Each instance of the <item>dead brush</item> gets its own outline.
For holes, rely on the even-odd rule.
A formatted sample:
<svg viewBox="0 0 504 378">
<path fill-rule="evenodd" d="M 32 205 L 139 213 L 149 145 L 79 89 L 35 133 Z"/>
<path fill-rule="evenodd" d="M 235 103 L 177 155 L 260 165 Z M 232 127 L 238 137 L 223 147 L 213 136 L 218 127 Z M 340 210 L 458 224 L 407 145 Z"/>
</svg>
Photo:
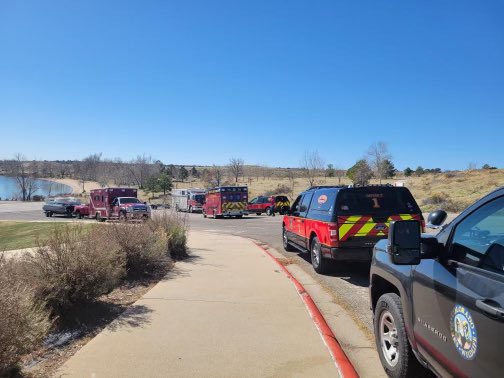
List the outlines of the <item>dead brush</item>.
<svg viewBox="0 0 504 378">
<path fill-rule="evenodd" d="M 147 224 L 153 230 L 162 230 L 168 239 L 167 248 L 167 254 L 172 258 L 178 260 L 188 257 L 187 246 L 187 235 L 188 227 L 186 222 L 186 218 L 176 213 L 168 212 L 165 211 L 148 221 Z"/>
<path fill-rule="evenodd" d="M 22 355 L 30 352 L 40 344 L 48 333 L 51 326 L 49 319 L 49 313 L 42 302 L 37 300 L 34 288 L 28 286 L 26 281 L 21 279 L 25 273 L 23 263 L 12 259 L 6 260 L 0 252 L 0 376 L 13 376 Z"/>
<path fill-rule="evenodd" d="M 112 224 L 108 227 L 106 227 L 109 241 L 117 246 L 123 255 L 125 260 L 126 273 L 128 278 L 132 279 L 166 273 L 172 266 L 171 257 L 167 254 L 169 239 L 165 232 L 160 228 L 153 228 L 148 222 L 135 224 L 125 223 Z"/>
<path fill-rule="evenodd" d="M 118 245 L 110 242 L 106 227 L 96 227 L 91 233 L 83 232 L 83 227 L 72 227 L 66 226 L 62 228 L 56 228 L 51 232 L 43 246 L 38 246 L 35 250 L 34 254 L 26 257 L 26 263 L 38 298 L 44 300 L 53 313 L 57 315 L 74 306 L 81 303 L 94 300 L 100 296 L 113 290 L 119 283 L 125 272 L 125 259 Z"/>
</svg>

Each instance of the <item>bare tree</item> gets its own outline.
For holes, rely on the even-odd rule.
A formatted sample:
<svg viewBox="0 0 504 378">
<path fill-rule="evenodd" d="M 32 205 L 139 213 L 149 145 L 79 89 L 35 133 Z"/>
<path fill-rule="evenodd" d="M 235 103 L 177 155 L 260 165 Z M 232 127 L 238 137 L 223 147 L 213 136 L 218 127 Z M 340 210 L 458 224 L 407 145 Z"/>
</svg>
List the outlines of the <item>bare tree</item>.
<svg viewBox="0 0 504 378">
<path fill-rule="evenodd" d="M 243 176 L 244 168 L 244 163 L 243 159 L 239 158 L 231 158 L 228 165 L 230 173 L 235 180 L 235 183 L 237 183 L 240 177 Z"/>
<path fill-rule="evenodd" d="M 130 172 L 132 180 L 137 185 L 141 188 L 143 188 L 149 178 L 153 176 L 156 172 L 159 172 L 159 165 L 154 164 L 151 156 L 147 156 L 145 155 L 138 155 L 129 165 Z"/>
<path fill-rule="evenodd" d="M 317 150 L 310 152 L 306 151 L 301 161 L 301 168 L 303 169 L 310 186 L 314 186 L 317 176 L 321 173 L 325 166 L 324 161 L 320 156 Z"/>
<path fill-rule="evenodd" d="M 39 189 L 37 181 L 33 172 L 29 170 L 28 163 L 25 158 L 22 154 L 19 153 L 14 156 L 14 158 L 11 164 L 9 164 L 9 173 L 16 181 L 22 201 L 30 200 L 32 195 Z"/>
<path fill-rule="evenodd" d="M 388 150 L 387 144 L 383 142 L 377 142 L 370 146 L 367 153 L 367 159 L 368 163 L 374 172 L 375 176 L 379 179 L 379 183 L 381 184 L 383 178 L 385 178 L 387 174 L 386 170 L 385 161 L 391 160 L 391 156 Z"/>
<path fill-rule="evenodd" d="M 212 167 L 212 178 L 215 185 L 216 186 L 220 186 L 222 181 L 223 175 L 223 171 L 221 167 L 214 165 Z"/>
<path fill-rule="evenodd" d="M 346 170 L 336 167 L 334 171 L 334 176 L 338 178 L 338 184 L 341 184 L 341 180 L 346 174 Z"/>
</svg>

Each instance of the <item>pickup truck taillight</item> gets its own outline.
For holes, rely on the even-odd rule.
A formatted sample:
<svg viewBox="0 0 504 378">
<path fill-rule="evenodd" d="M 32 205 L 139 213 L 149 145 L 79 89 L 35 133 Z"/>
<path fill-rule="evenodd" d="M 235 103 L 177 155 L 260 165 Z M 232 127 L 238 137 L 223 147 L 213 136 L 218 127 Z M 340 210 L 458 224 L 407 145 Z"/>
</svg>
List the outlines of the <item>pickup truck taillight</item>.
<svg viewBox="0 0 504 378">
<path fill-rule="evenodd" d="M 333 241 L 338 241 L 338 224 L 336 223 L 328 223 L 329 235 L 330 240 Z"/>
</svg>

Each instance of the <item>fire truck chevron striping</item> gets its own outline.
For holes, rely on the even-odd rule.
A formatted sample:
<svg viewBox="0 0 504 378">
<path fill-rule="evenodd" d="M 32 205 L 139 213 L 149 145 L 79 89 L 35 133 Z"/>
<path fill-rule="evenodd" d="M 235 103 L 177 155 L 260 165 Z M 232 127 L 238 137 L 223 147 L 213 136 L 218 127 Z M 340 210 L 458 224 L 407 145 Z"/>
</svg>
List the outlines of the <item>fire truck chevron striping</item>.
<svg viewBox="0 0 504 378">
<path fill-rule="evenodd" d="M 377 236 L 382 236 L 386 235 L 391 221 L 402 220 L 416 220 L 421 221 L 421 216 L 414 214 L 402 214 L 395 216 L 391 216 L 384 222 L 377 222 L 370 216 L 347 216 L 349 217 L 340 216 L 337 221 L 342 224 L 339 228 L 339 241 L 345 241 L 352 237 Z"/>
</svg>

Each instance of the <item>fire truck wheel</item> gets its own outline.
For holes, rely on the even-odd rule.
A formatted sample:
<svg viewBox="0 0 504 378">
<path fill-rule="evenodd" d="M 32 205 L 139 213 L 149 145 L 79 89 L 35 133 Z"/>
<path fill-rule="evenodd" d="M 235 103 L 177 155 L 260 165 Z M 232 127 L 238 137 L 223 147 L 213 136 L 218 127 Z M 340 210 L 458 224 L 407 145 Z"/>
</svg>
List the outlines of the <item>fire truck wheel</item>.
<svg viewBox="0 0 504 378">
<path fill-rule="evenodd" d="M 126 218 L 126 213 L 122 211 L 119 214 L 119 220 L 122 221 L 126 221 L 127 217 Z"/>
<path fill-rule="evenodd" d="M 204 210 L 202 210 L 202 214 L 204 218 L 207 218 L 207 216 Z"/>
<path fill-rule="evenodd" d="M 256 213 L 257 216 L 259 216 L 263 213 Z"/>
<path fill-rule="evenodd" d="M 311 243 L 311 257 L 312 265 L 314 269 L 317 273 L 322 274 L 327 270 L 327 264 L 328 264 L 327 260 L 322 257 L 321 246 L 318 238 L 314 237 Z"/>
<path fill-rule="evenodd" d="M 287 234 L 285 230 L 285 228 L 283 228 L 282 231 L 282 235 L 283 245 L 284 249 L 288 252 L 293 252 L 294 250 L 294 249 L 291 245 L 288 240 Z"/>
<path fill-rule="evenodd" d="M 80 212 L 76 212 L 76 214 L 75 212 L 76 218 L 81 219 L 82 219 L 82 214 Z"/>
<path fill-rule="evenodd" d="M 191 205 L 188 210 L 189 213 L 193 213 L 193 209 Z"/>
</svg>

